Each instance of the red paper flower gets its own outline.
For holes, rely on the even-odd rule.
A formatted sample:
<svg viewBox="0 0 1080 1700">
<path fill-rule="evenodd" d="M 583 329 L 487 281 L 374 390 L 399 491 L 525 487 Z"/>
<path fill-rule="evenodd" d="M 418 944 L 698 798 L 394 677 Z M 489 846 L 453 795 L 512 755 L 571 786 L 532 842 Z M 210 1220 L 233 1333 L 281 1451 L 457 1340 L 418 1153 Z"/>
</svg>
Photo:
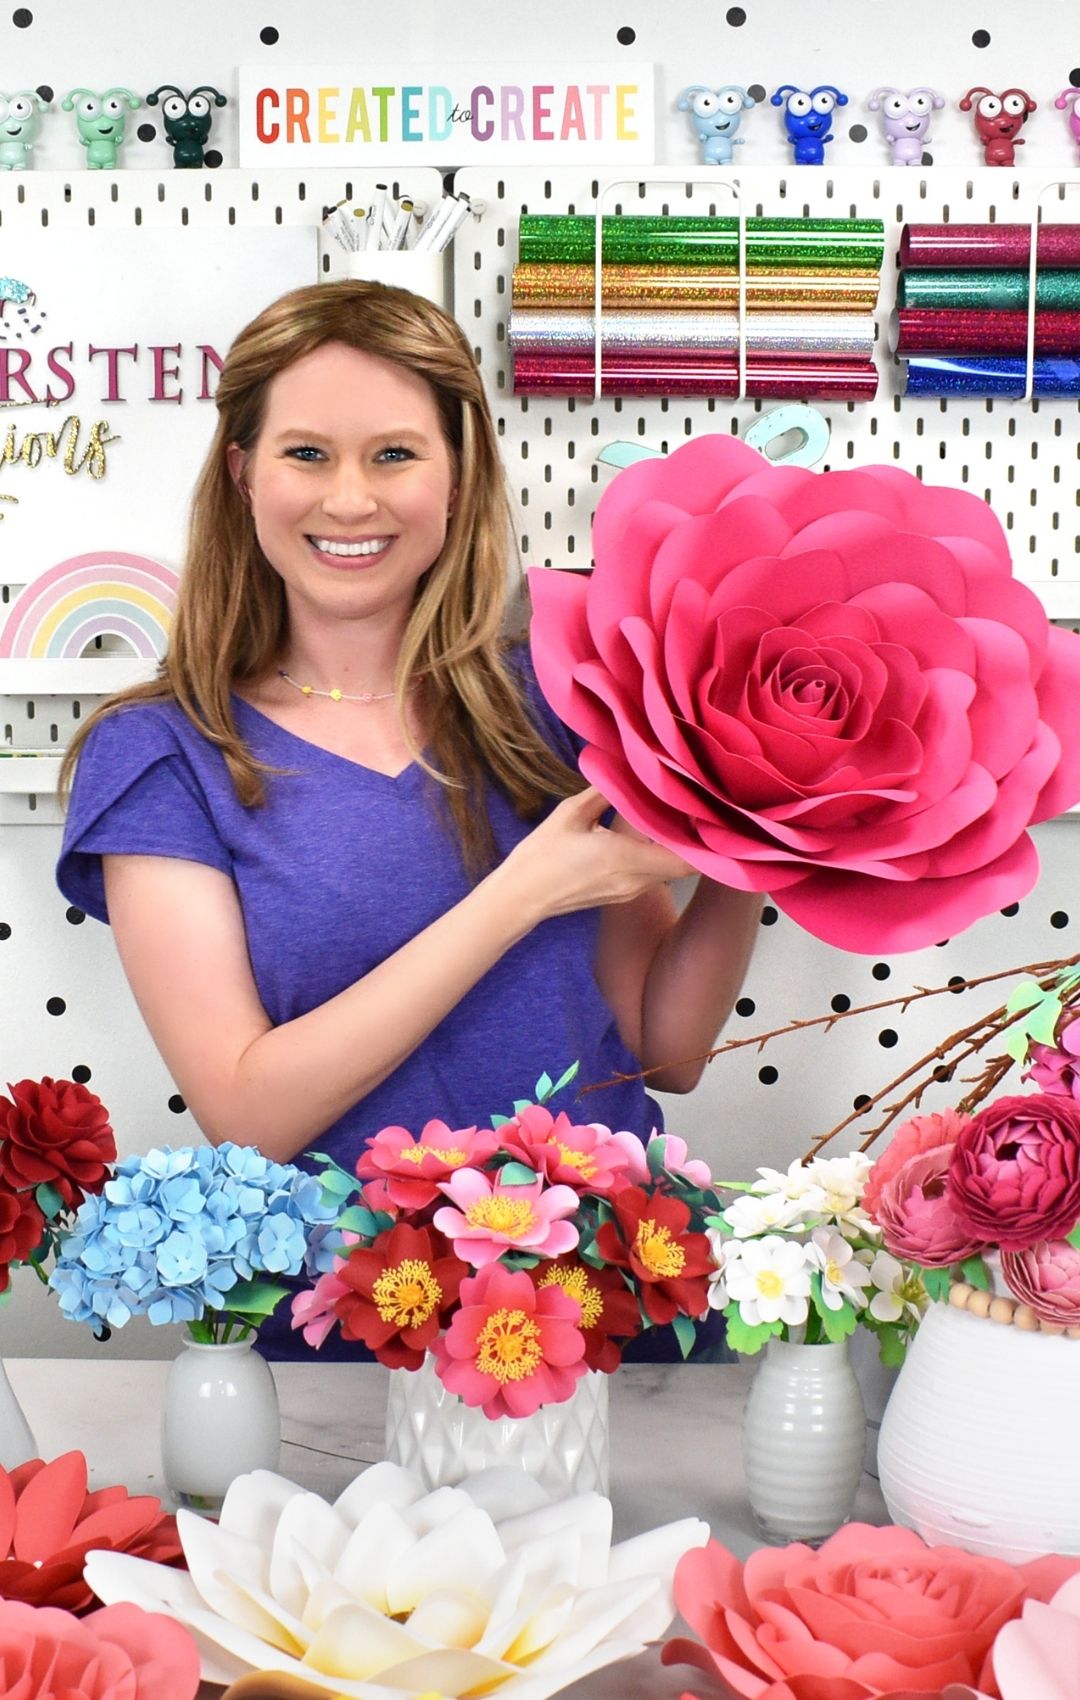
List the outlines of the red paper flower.
<svg viewBox="0 0 1080 1700">
<path fill-rule="evenodd" d="M 1060 1327 L 1080 1327 L 1080 1251 L 1063 1239 L 1041 1242 L 1022 1251 L 1002 1251 L 1001 1268 L 1006 1284 L 1016 1297 L 1031 1307 L 1039 1319 Z"/>
<path fill-rule="evenodd" d="M 468 1266 L 453 1255 L 446 1241 L 433 1229 L 415 1229 L 403 1222 L 379 1235 L 370 1248 L 354 1247 L 335 1273 L 349 1291 L 335 1301 L 334 1306 L 344 1339 L 364 1342 L 386 1366 L 418 1369 L 440 1330 L 447 1313 L 456 1305 L 462 1280 L 468 1273 Z"/>
<path fill-rule="evenodd" d="M 439 1184 L 464 1166 L 481 1166 L 499 1146 L 499 1136 L 490 1130 L 452 1130 L 441 1120 L 430 1120 L 416 1139 L 406 1128 L 391 1126 L 380 1130 L 363 1151 L 356 1164 L 356 1176 L 367 1183 L 362 1190 L 370 1208 L 409 1211 L 421 1210 L 440 1197 Z"/>
<path fill-rule="evenodd" d="M 135 1604 L 108 1606 L 80 1620 L 54 1608 L 34 1608 L 20 1603 L 0 1602 L 0 1693 L 12 1700 L 194 1700 L 200 1685 L 200 1659 L 194 1639 L 183 1626 L 163 1614 L 145 1612 Z"/>
<path fill-rule="evenodd" d="M 87 1192 L 99 1191 L 107 1176 L 107 1165 L 116 1159 L 116 1144 L 106 1111 L 99 1098 L 78 1083 L 45 1077 L 39 1082 L 24 1080 L 10 1087 L 11 1101 L 0 1095 L 0 1177 L 15 1189 L 31 1189 L 44 1182 L 54 1186 L 70 1209 L 77 1209 Z"/>
<path fill-rule="evenodd" d="M 908 1529 L 851 1524 L 827 1540 L 817 1552 L 803 1545 L 757 1550 L 742 1564 L 718 1542 L 688 1552 L 677 1565 L 674 1593 L 679 1610 L 703 1643 L 677 1638 L 664 1646 L 664 1664 L 690 1663 L 722 1680 L 733 1695 L 771 1700 L 866 1700 L 898 1691 L 935 1696 L 950 1683 L 967 1683 L 997 1697 L 989 1654 L 998 1628 L 1020 1614 L 1025 1598 L 1048 1600 L 1063 1580 L 1080 1570 L 1080 1559 L 1047 1558 L 1017 1567 L 943 1545 L 930 1547 Z"/>
<path fill-rule="evenodd" d="M 45 1219 L 31 1192 L 13 1193 L 0 1188 L 0 1263 L 3 1267 L 5 1278 L 0 1290 L 6 1290 L 10 1278 L 7 1267 L 10 1263 L 25 1261 L 41 1240 L 45 1226 Z"/>
<path fill-rule="evenodd" d="M 593 527 L 594 575 L 532 571 L 532 647 L 538 680 L 557 714 L 587 740 L 580 769 L 634 826 L 678 852 L 701 872 L 740 890 L 765 890 L 806 930 L 844 949 L 878 952 L 925 947 L 1025 894 L 1037 878 L 1037 857 L 1026 826 L 1060 813 L 1080 798 L 1080 644 L 1073 633 L 1052 629 L 1034 592 L 1012 579 L 1006 537 L 987 506 L 971 493 L 928 487 L 894 466 L 824 473 L 774 465 L 729 436 L 707 436 L 621 472 L 604 495 Z"/>
<path fill-rule="evenodd" d="M 611 1374 L 620 1366 L 624 1345 L 643 1331 L 638 1300 L 617 1270 L 609 1268 L 597 1269 L 571 1254 L 537 1266 L 532 1273 L 535 1284 L 540 1290 L 557 1285 L 578 1304 L 580 1312 L 579 1326 L 585 1342 L 585 1363 L 587 1368 Z"/>
<path fill-rule="evenodd" d="M 1001 1097 L 979 1113 L 957 1138 L 948 1177 L 948 1197 L 962 1223 L 986 1242 L 998 1244 L 1003 1250 L 1022 1250 L 1043 1240 L 1067 1236 L 1080 1219 L 1080 1104 L 1061 1094 Z"/>
<path fill-rule="evenodd" d="M 631 1155 L 608 1129 L 598 1124 L 575 1125 L 563 1111 L 555 1116 L 542 1105 L 529 1105 L 501 1127 L 499 1135 L 503 1148 L 544 1177 L 549 1185 L 568 1185 L 580 1193 L 607 1195 L 626 1177 L 631 1165 Z M 631 1136 L 640 1151 L 640 1141 Z"/>
<path fill-rule="evenodd" d="M 446 1333 L 435 1341 L 436 1372 L 448 1390 L 459 1395 L 468 1406 L 482 1406 L 487 1418 L 531 1416 L 542 1404 L 559 1403 L 569 1398 L 585 1369 L 583 1336 L 578 1326 L 579 1305 L 557 1285 L 539 1291 L 525 1271 L 512 1272 L 498 1264 L 490 1264 L 462 1283 L 461 1304 Z"/>
<path fill-rule="evenodd" d="M 86 1462 L 82 1453 L 74 1450 L 48 1462 L 35 1458 L 8 1472 L 0 1468 L 0 1597 L 33 1605 L 49 1605 L 79 1614 L 89 1611 L 95 1599 L 82 1574 L 86 1552 L 98 1548 L 120 1551 L 164 1563 L 183 1560 L 174 1517 L 163 1514 L 159 1500 L 151 1496 L 130 1497 L 123 1486 L 113 1486 L 88 1493 Z"/>
<path fill-rule="evenodd" d="M 626 1187 L 610 1201 L 616 1221 L 604 1223 L 597 1234 L 596 1248 L 607 1264 L 629 1269 L 639 1289 L 644 1309 L 654 1324 L 668 1324 L 680 1313 L 697 1319 L 708 1309 L 708 1277 L 714 1267 L 706 1234 L 685 1232 L 692 1213 L 683 1201 L 657 1194 L 651 1197 L 640 1187 Z"/>
</svg>

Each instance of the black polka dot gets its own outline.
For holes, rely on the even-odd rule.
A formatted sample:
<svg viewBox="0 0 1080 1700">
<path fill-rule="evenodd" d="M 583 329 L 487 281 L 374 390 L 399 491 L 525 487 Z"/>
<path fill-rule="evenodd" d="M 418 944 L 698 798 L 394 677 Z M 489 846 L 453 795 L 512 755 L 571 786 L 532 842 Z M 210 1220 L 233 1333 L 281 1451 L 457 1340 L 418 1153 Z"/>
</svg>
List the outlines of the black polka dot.
<svg viewBox="0 0 1080 1700">
<path fill-rule="evenodd" d="M 1063 929 L 1069 925 L 1069 916 L 1067 912 L 1061 911 L 1054 911 L 1050 917 L 1050 925 L 1057 930 Z"/>
<path fill-rule="evenodd" d="M 765 1085 L 775 1084 L 779 1077 L 778 1069 L 771 1065 L 765 1065 L 758 1071 L 758 1078 L 761 1083 Z"/>
<path fill-rule="evenodd" d="M 54 99 L 54 89 L 49 85 L 44 84 L 38 86 L 36 91 L 43 101 L 50 102 Z"/>
<path fill-rule="evenodd" d="M 759 83 L 749 84 L 747 92 L 757 102 L 761 102 L 765 100 L 767 92 L 765 86 Z"/>
<path fill-rule="evenodd" d="M 26 8 L 17 8 L 12 15 L 12 21 L 16 28 L 28 28 L 33 22 L 33 12 Z"/>
<path fill-rule="evenodd" d="M 972 33 L 972 42 L 975 47 L 980 48 L 985 48 L 990 44 L 991 38 L 990 32 L 984 29 L 978 29 Z"/>
<path fill-rule="evenodd" d="M 66 911 L 66 918 L 69 923 L 73 925 L 80 925 L 85 921 L 86 917 L 85 912 L 74 906 L 70 906 Z"/>
<path fill-rule="evenodd" d="M 65 1000 L 59 997 L 50 997 L 46 1003 L 46 1009 L 49 1014 L 55 1016 L 59 1016 L 65 1013 L 67 1007 Z"/>
<path fill-rule="evenodd" d="M 778 919 L 778 912 L 774 906 L 766 905 L 763 909 L 761 917 L 761 924 L 764 926 L 770 926 L 776 923 Z"/>
<path fill-rule="evenodd" d="M 735 1003 L 735 1013 L 742 1017 L 749 1017 L 755 1013 L 756 1007 L 754 1000 L 748 997 L 742 997 Z"/>
<path fill-rule="evenodd" d="M 1080 67 L 1072 69 L 1069 74 L 1069 82 L 1072 87 L 1080 87 Z"/>
<path fill-rule="evenodd" d="M 878 1036 L 878 1044 L 884 1048 L 893 1048 L 898 1042 L 898 1035 L 895 1030 L 888 1028 L 881 1031 Z"/>
<path fill-rule="evenodd" d="M 872 1101 L 869 1095 L 863 1094 L 858 1094 L 853 1101 L 853 1109 L 857 1111 L 861 1111 L 869 1107 Z"/>
<path fill-rule="evenodd" d="M 1008 918 L 1012 918 L 1018 914 L 1021 906 L 1017 902 L 1007 906 L 1000 911 L 1001 915 Z"/>
<path fill-rule="evenodd" d="M 860 143 L 866 140 L 868 132 L 866 126 L 857 123 L 849 127 L 848 134 L 850 139 L 856 143 Z"/>
<path fill-rule="evenodd" d="M 71 1079 L 77 1083 L 82 1084 L 88 1083 L 92 1077 L 92 1071 L 87 1065 L 76 1065 L 71 1071 Z"/>
<path fill-rule="evenodd" d="M 935 948 L 946 948 L 951 941 L 948 939 L 936 942 Z"/>
<path fill-rule="evenodd" d="M 182 1096 L 178 1094 L 173 1094 L 168 1100 L 168 1107 L 171 1112 L 178 1115 L 184 1113 L 187 1107 L 185 1101 Z"/>
<path fill-rule="evenodd" d="M 921 164 L 924 166 L 931 166 L 934 162 L 933 155 L 928 151 L 924 151 L 921 157 Z"/>
<path fill-rule="evenodd" d="M 155 140 L 157 135 L 157 130 L 155 125 L 151 123 L 144 123 L 139 125 L 136 132 L 139 140 L 145 142 L 151 142 Z"/>
<path fill-rule="evenodd" d="M 10 924 L 4 922 L 0 924 L 0 941 L 7 940 L 11 935 L 12 930 Z"/>
<path fill-rule="evenodd" d="M 278 29 L 272 26 L 266 26 L 260 30 L 260 41 L 265 45 L 273 45 L 277 43 L 279 39 L 279 33 Z"/>
<path fill-rule="evenodd" d="M 216 169 L 221 166 L 223 157 L 218 150 L 209 150 L 204 155 L 204 163 L 207 168 L 212 169 Z"/>
<path fill-rule="evenodd" d="M 741 7 L 730 7 L 726 13 L 726 22 L 732 27 L 740 27 L 746 23 L 746 11 Z"/>
<path fill-rule="evenodd" d="M 851 1006 L 851 998 L 845 994 L 840 993 L 835 995 L 831 1001 L 831 1007 L 834 1012 L 839 1013 L 846 1012 Z"/>
<path fill-rule="evenodd" d="M 932 1076 L 934 1080 L 940 1083 L 944 1083 L 951 1078 L 953 1071 L 952 1067 L 947 1064 L 939 1064 L 932 1070 Z"/>
<path fill-rule="evenodd" d="M 962 992 L 966 987 L 966 981 L 964 977 L 959 975 L 955 975 L 950 977 L 947 983 L 950 990 L 956 993 Z"/>
<path fill-rule="evenodd" d="M 622 26 L 617 31 L 616 38 L 620 45 L 627 46 L 633 45 L 636 40 L 636 32 L 631 26 Z"/>
<path fill-rule="evenodd" d="M 872 975 L 875 980 L 882 981 L 887 980 L 891 974 L 891 968 L 886 962 L 878 962 L 873 965 L 871 971 Z"/>
</svg>

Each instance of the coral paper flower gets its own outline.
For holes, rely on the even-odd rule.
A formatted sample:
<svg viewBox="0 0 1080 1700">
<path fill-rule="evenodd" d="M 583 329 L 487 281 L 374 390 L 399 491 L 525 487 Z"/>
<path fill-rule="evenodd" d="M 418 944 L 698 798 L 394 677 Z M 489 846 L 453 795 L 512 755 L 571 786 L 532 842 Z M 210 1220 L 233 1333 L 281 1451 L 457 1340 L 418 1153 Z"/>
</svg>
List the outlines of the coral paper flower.
<svg viewBox="0 0 1080 1700">
<path fill-rule="evenodd" d="M 764 891 L 802 927 L 842 949 L 879 952 L 927 946 L 1027 893 L 1037 877 L 1037 856 L 1026 827 L 1062 812 L 1080 798 L 1080 644 L 1072 633 L 1052 629 L 1034 592 L 1013 579 L 1005 535 L 988 507 L 971 493 L 928 486 L 894 466 L 822 473 L 771 465 L 747 445 L 717 434 L 630 467 L 613 480 L 595 514 L 593 575 L 532 570 L 532 652 L 538 681 L 557 714 L 587 740 L 580 769 L 634 826 L 673 849 L 703 873 L 737 889 Z"/>
<path fill-rule="evenodd" d="M 706 1234 L 686 1231 L 691 1212 L 681 1200 L 647 1193 L 639 1187 L 626 1187 L 616 1194 L 611 1202 L 615 1220 L 604 1223 L 597 1233 L 596 1248 L 607 1264 L 629 1269 L 640 1286 L 641 1301 L 650 1320 L 660 1326 L 671 1322 L 678 1313 L 697 1319 L 708 1310 L 708 1278 L 714 1267 Z"/>
<path fill-rule="evenodd" d="M 720 1678 L 735 1695 L 765 1700 L 868 1700 L 895 1692 L 935 1696 L 952 1684 L 974 1684 L 991 1696 L 997 1693 L 990 1667 L 991 1648 L 1001 1625 L 1018 1616 L 1026 1598 L 1045 1599 L 1080 1567 L 1080 1559 L 1043 1559 L 1019 1567 L 943 1545 L 930 1547 L 908 1529 L 851 1524 L 827 1540 L 817 1552 L 802 1544 L 756 1551 L 742 1564 L 717 1542 L 680 1560 L 675 1581 L 677 1608 L 705 1644 L 682 1639 L 670 1641 L 662 1654 L 665 1664 L 690 1663 Z M 1042 1700 L 1042 1691 L 1032 1688 L 1023 1700 Z"/>
<path fill-rule="evenodd" d="M 440 1189 L 452 1202 L 435 1212 L 434 1225 L 453 1242 L 454 1254 L 480 1269 L 497 1260 L 506 1250 L 521 1250 L 552 1258 L 575 1248 L 579 1238 L 577 1227 L 566 1219 L 578 1210 L 579 1194 L 568 1186 L 547 1187 L 541 1178 L 532 1184 L 505 1186 L 476 1170 L 465 1168 L 440 1185 Z"/>
<path fill-rule="evenodd" d="M 77 1209 L 87 1192 L 100 1190 L 110 1164 L 118 1155 L 108 1114 L 98 1097 L 79 1083 L 45 1077 L 39 1082 L 25 1080 L 9 1087 L 11 1100 L 0 1095 L 0 1177 L 15 1189 L 29 1189 L 46 1182 L 56 1188 L 68 1208 Z"/>
<path fill-rule="evenodd" d="M 580 1311 L 579 1327 L 585 1342 L 584 1361 L 588 1369 L 611 1373 L 620 1366 L 624 1345 L 642 1332 L 642 1322 L 638 1303 L 619 1271 L 607 1268 L 598 1269 L 571 1254 L 538 1266 L 532 1273 L 535 1284 L 542 1289 L 556 1284 L 578 1304 Z"/>
<path fill-rule="evenodd" d="M 131 1497 L 121 1485 L 88 1492 L 86 1461 L 82 1453 L 74 1450 L 51 1461 L 31 1460 L 8 1472 L 0 1468 L 0 1596 L 34 1605 L 50 1605 L 78 1614 L 88 1611 L 95 1601 L 82 1572 L 86 1553 L 95 1547 L 126 1551 L 167 1563 L 179 1560 L 181 1552 L 174 1517 L 165 1514 L 157 1497 Z"/>
<path fill-rule="evenodd" d="M 182 1510 L 178 1518 L 189 1574 L 113 1554 L 90 1555 L 91 1581 L 104 1598 L 136 1600 L 198 1629 L 204 1681 L 228 1684 L 256 1672 L 294 1680 L 293 1691 L 359 1700 L 497 1694 L 500 1700 L 545 1700 L 664 1634 L 673 1618 L 672 1577 L 678 1557 L 707 1538 L 707 1525 L 690 1518 L 613 1547 L 611 1503 L 595 1494 L 537 1508 L 534 1486 L 524 1476 L 485 1499 L 482 1479 L 427 1494 L 415 1476 L 386 1462 L 364 1470 L 332 1504 L 267 1471 L 240 1477 L 229 1487 L 217 1525 Z"/>
<path fill-rule="evenodd" d="M 899 1126 L 893 1134 L 887 1147 L 871 1168 L 862 1195 L 862 1205 L 871 1215 L 876 1217 L 878 1201 L 885 1186 L 894 1179 L 909 1159 L 930 1150 L 947 1147 L 951 1150 L 961 1129 L 967 1125 L 971 1118 L 948 1107 L 942 1112 L 912 1117 Z"/>
<path fill-rule="evenodd" d="M 1042 1321 L 1065 1328 L 1080 1326 L 1080 1251 L 1064 1240 L 1048 1240 L 1021 1251 L 1002 1251 L 1001 1270 L 1007 1286 L 1017 1298 L 1028 1305 Z"/>
<path fill-rule="evenodd" d="M 584 1340 L 578 1324 L 582 1310 L 560 1284 L 538 1289 L 526 1271 L 512 1272 L 493 1264 L 461 1283 L 460 1306 L 446 1332 L 433 1343 L 437 1373 L 445 1386 L 471 1406 L 481 1406 L 487 1418 L 531 1416 L 542 1404 L 560 1403 L 569 1398 L 579 1377 L 585 1373 Z"/>
<path fill-rule="evenodd" d="M 371 1248 L 353 1247 L 335 1274 L 344 1289 L 334 1306 L 344 1339 L 364 1342 L 388 1368 L 418 1369 L 451 1309 L 456 1305 L 462 1280 L 469 1272 L 468 1265 L 451 1255 L 446 1241 L 436 1232 L 399 1223 L 376 1238 Z"/>
<path fill-rule="evenodd" d="M 979 1113 L 957 1138 L 948 1175 L 948 1196 L 957 1215 L 968 1229 L 1005 1250 L 1022 1250 L 1043 1240 L 1067 1236 L 1080 1220 L 1080 1104 L 1058 1093 L 999 1098 Z"/>
<path fill-rule="evenodd" d="M 117 1603 L 80 1620 L 59 1609 L 34 1607 L 0 1601 L 0 1692 L 11 1700 L 194 1700 L 199 1686 L 199 1656 L 192 1635 L 168 1616 L 148 1613 L 134 1605 Z"/>
<path fill-rule="evenodd" d="M 631 1155 L 609 1129 L 599 1124 L 574 1125 L 564 1111 L 555 1116 L 542 1105 L 528 1105 L 499 1129 L 498 1137 L 503 1147 L 543 1177 L 551 1185 L 567 1185 L 579 1192 L 608 1195 L 630 1169 Z M 634 1136 L 629 1136 L 641 1150 L 641 1142 Z"/>
<path fill-rule="evenodd" d="M 909 1259 L 928 1268 L 943 1268 L 978 1253 L 986 1243 L 987 1235 L 974 1229 L 955 1206 L 948 1182 L 955 1145 L 946 1144 L 912 1155 L 887 1178 L 877 1193 L 875 1215 L 888 1250 L 898 1257 Z"/>
<path fill-rule="evenodd" d="M 356 1174 L 365 1184 L 364 1198 L 372 1209 L 421 1210 L 439 1197 L 439 1184 L 463 1166 L 480 1165 L 499 1147 L 499 1136 L 491 1130 L 452 1130 L 441 1120 L 430 1120 L 416 1139 L 405 1127 L 389 1126 L 377 1133 L 357 1160 Z"/>
</svg>

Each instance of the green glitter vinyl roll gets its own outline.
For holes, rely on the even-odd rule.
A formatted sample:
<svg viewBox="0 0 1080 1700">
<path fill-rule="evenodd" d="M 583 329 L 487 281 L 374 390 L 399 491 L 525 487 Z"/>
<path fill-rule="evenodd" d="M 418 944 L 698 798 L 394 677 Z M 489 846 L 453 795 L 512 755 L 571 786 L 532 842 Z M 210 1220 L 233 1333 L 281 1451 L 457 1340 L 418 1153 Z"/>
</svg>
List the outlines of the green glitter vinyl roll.
<svg viewBox="0 0 1080 1700">
<path fill-rule="evenodd" d="M 755 264 L 810 270 L 823 266 L 877 268 L 882 263 L 884 232 L 882 220 L 753 218 L 746 220 L 746 254 Z M 708 218 L 687 216 L 631 215 L 603 218 L 603 261 L 615 265 L 708 265 L 738 261 L 738 219 L 731 217 Z M 522 214 L 519 231 L 519 259 L 526 263 L 588 264 L 594 262 L 596 219 L 583 216 Z"/>
<path fill-rule="evenodd" d="M 1029 275 L 1028 269 L 941 269 L 918 268 L 901 272 L 898 282 L 897 306 L 930 309 L 968 309 L 994 311 L 1024 310 L 1028 307 Z M 1044 270 L 1039 271 L 1036 282 L 1036 305 L 1043 310 L 1080 311 L 1080 270 Z"/>
</svg>

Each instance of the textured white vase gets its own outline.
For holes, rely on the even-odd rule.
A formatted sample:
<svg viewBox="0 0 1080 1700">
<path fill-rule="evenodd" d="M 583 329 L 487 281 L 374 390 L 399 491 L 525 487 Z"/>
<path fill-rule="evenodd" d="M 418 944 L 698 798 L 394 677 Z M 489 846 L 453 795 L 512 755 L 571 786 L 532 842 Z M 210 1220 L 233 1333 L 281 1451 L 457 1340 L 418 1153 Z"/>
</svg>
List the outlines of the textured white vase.
<svg viewBox="0 0 1080 1700">
<path fill-rule="evenodd" d="M 885 1412 L 878 1447 L 879 1476 L 892 1521 L 916 1529 L 928 1542 L 953 1544 L 983 1555 L 1019 1562 L 1044 1553 L 1080 1554 L 1080 1342 L 1000 1325 L 945 1304 L 933 1304 L 922 1320 Z"/>
<path fill-rule="evenodd" d="M 506 1466 L 524 1469 L 553 1500 L 591 1491 L 607 1495 L 609 1474 L 608 1375 L 590 1370 L 580 1378 L 569 1401 L 543 1406 L 532 1417 L 488 1419 L 479 1408 L 469 1406 L 443 1386 L 429 1356 L 418 1371 L 392 1370 L 387 1403 L 385 1457 L 419 1473 L 428 1489 L 449 1485 L 485 1469 Z"/>
<path fill-rule="evenodd" d="M 205 1512 L 216 1513 L 232 1480 L 253 1469 L 277 1469 L 280 1447 L 280 1419 L 276 1387 L 268 1363 L 253 1351 L 251 1339 L 217 1345 L 188 1342 L 169 1370 L 162 1409 L 161 1442 L 163 1472 L 169 1488 L 177 1503 Z"/>
<path fill-rule="evenodd" d="M 768 1540 L 815 1543 L 825 1539 L 850 1518 L 863 1466 L 865 1427 L 863 1401 L 844 1344 L 802 1345 L 773 1339 L 767 1343 L 745 1406 L 742 1433 L 743 1464 L 748 1497 L 755 1518 Z"/>
<path fill-rule="evenodd" d="M 29 1459 L 37 1456 L 37 1447 L 30 1427 L 9 1381 L 4 1364 L 0 1360 L 0 1466 L 9 1471 Z"/>
</svg>

